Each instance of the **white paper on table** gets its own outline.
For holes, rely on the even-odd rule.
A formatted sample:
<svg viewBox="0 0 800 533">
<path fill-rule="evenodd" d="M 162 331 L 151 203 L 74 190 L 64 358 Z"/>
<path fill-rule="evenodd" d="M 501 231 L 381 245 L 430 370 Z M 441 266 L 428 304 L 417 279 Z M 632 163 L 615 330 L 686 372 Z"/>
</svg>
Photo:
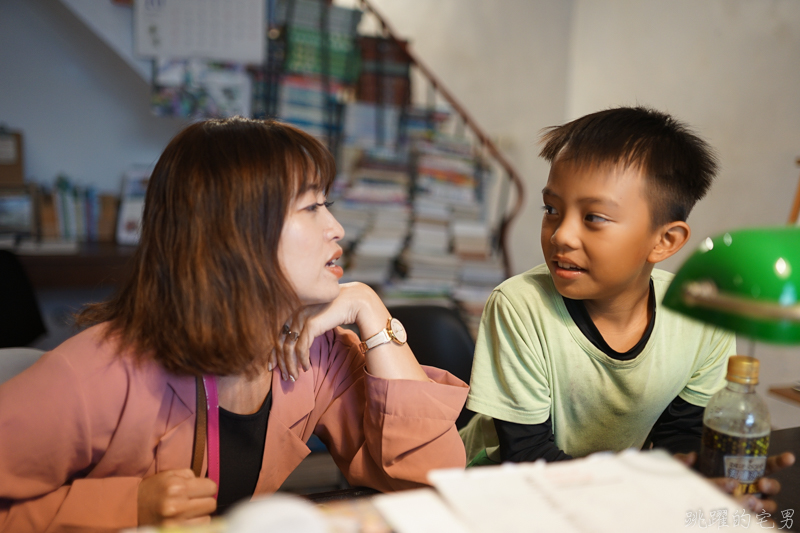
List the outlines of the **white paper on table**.
<svg viewBox="0 0 800 533">
<path fill-rule="evenodd" d="M 470 525 L 473 532 L 557 532 L 638 533 L 645 531 L 652 533 L 690 532 L 702 528 L 732 530 L 747 529 L 757 521 L 731 498 L 663 451 L 626 451 L 618 454 L 603 453 L 567 462 L 515 464 L 457 470 L 432 471 L 428 478 L 444 500 L 448 502 L 462 521 Z M 723 515 L 726 525 L 720 525 Z"/>
<path fill-rule="evenodd" d="M 432 489 L 425 488 L 375 496 L 371 501 L 396 533 L 466 533 L 470 531 Z"/>
</svg>

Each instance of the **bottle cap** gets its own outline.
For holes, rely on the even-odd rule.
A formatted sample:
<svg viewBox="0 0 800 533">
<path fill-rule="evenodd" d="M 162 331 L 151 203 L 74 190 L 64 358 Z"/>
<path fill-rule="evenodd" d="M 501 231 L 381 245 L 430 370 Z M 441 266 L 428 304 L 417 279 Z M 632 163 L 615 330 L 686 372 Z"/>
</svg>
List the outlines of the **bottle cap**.
<svg viewBox="0 0 800 533">
<path fill-rule="evenodd" d="M 748 385 L 750 384 L 754 385 L 758 383 L 759 371 L 759 361 L 753 357 L 736 355 L 730 357 L 728 363 L 728 367 L 726 379 L 731 382 Z"/>
</svg>

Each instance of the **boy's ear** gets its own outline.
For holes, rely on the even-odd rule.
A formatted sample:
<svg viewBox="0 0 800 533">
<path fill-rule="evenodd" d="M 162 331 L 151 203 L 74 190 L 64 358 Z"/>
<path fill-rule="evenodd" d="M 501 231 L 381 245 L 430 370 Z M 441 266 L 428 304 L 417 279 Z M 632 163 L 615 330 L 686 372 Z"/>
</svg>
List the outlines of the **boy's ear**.
<svg viewBox="0 0 800 533">
<path fill-rule="evenodd" d="M 691 230 L 688 224 L 682 221 L 675 221 L 664 225 L 659 230 L 659 239 L 658 241 L 648 256 L 647 261 L 654 264 L 662 261 L 668 258 L 680 250 L 690 238 Z"/>
</svg>

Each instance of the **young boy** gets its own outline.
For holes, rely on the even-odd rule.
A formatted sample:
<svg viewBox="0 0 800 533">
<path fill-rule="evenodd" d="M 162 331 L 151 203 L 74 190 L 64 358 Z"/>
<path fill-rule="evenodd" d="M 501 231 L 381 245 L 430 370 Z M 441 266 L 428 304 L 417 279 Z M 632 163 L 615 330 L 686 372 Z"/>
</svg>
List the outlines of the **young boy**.
<svg viewBox="0 0 800 533">
<path fill-rule="evenodd" d="M 683 317 L 662 307 L 660 302 L 673 275 L 653 267 L 679 251 L 691 236 L 686 220 L 694 204 L 706 194 L 718 167 L 710 147 L 671 116 L 640 106 L 599 111 L 545 132 L 541 154 L 552 166 L 543 193 L 541 244 L 546 263 L 504 282 L 495 289 L 485 307 L 478 336 L 467 408 L 479 413 L 461 433 L 473 464 L 504 461 L 563 460 L 601 451 L 653 445 L 677 453 L 699 449 L 704 407 L 712 395 L 723 386 L 728 357 L 735 352 L 735 335 Z"/>
</svg>

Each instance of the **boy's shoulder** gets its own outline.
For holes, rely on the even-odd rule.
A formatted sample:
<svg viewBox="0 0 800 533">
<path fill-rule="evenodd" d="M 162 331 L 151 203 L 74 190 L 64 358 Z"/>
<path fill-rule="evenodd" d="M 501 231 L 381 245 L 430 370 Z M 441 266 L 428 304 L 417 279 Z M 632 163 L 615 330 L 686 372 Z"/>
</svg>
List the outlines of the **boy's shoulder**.
<svg viewBox="0 0 800 533">
<path fill-rule="evenodd" d="M 509 278 L 495 288 L 495 293 L 500 293 L 507 299 L 513 303 L 527 301 L 538 296 L 541 300 L 548 301 L 558 295 L 546 264 L 541 264 L 527 271 Z"/>
</svg>

